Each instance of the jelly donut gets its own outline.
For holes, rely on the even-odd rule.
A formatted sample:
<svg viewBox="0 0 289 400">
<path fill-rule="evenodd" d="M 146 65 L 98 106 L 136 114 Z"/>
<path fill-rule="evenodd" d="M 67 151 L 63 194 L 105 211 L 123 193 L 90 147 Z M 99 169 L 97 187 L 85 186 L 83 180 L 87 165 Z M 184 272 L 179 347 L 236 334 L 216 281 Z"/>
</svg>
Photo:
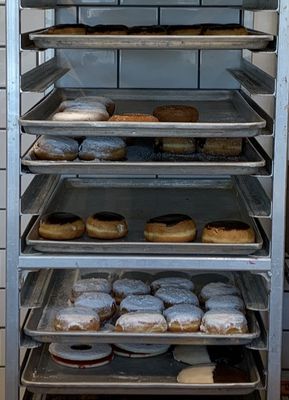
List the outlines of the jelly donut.
<svg viewBox="0 0 289 400">
<path fill-rule="evenodd" d="M 208 311 L 204 314 L 200 328 L 201 332 L 216 334 L 224 334 L 222 335 L 230 334 L 247 333 L 248 331 L 247 321 L 243 313 L 237 310 L 221 309 L 212 310 Z"/>
<path fill-rule="evenodd" d="M 90 278 L 88 279 L 82 279 L 75 282 L 72 288 L 71 299 L 72 303 L 73 302 L 75 298 L 79 297 L 81 294 L 91 292 L 98 292 L 107 293 L 109 294 L 111 292 L 112 286 L 110 282 L 106 279 L 102 278 Z"/>
<path fill-rule="evenodd" d="M 212 282 L 210 283 L 209 283 L 203 287 L 200 293 L 200 297 L 203 302 L 205 302 L 212 297 L 218 296 L 229 295 L 236 295 L 238 296 L 240 294 L 239 289 L 235 286 L 229 283 L 219 282 Z"/>
<path fill-rule="evenodd" d="M 79 297 L 75 299 L 74 305 L 77 306 L 86 307 L 95 310 L 98 314 L 100 318 L 101 322 L 105 321 L 111 318 L 114 314 L 116 310 L 116 305 L 114 299 L 110 295 L 106 293 L 96 292 L 89 293 L 82 293 Z"/>
<path fill-rule="evenodd" d="M 159 298 L 163 301 L 166 308 L 179 304 L 192 304 L 196 306 L 200 305 L 199 304 L 199 301 L 196 295 L 190 291 L 186 289 L 174 287 L 162 287 L 155 292 L 155 296 Z"/>
<path fill-rule="evenodd" d="M 129 295 L 121 301 L 120 306 L 120 310 L 121 314 L 138 311 L 139 312 L 157 312 L 162 313 L 163 309 L 164 309 L 164 305 L 162 300 L 156 297 L 149 295 Z"/>
<path fill-rule="evenodd" d="M 126 156 L 126 144 L 124 140 L 120 138 L 116 137 L 91 137 L 85 139 L 80 146 L 79 153 L 79 158 L 83 160 L 90 161 L 97 159 L 102 160 L 116 161 L 124 159 Z"/>
<path fill-rule="evenodd" d="M 244 311 L 245 307 L 243 300 L 239 297 L 234 295 L 218 295 L 220 296 L 215 296 L 211 297 L 206 301 L 205 306 L 206 310 L 225 309 Z"/>
<path fill-rule="evenodd" d="M 126 297 L 130 295 L 146 295 L 150 293 L 150 288 L 147 284 L 140 280 L 123 278 L 125 279 L 120 279 L 115 281 L 113 284 L 113 291 L 115 299 L 117 304 L 120 304 L 122 300 Z"/>
<path fill-rule="evenodd" d="M 199 330 L 203 315 L 203 311 L 198 307 L 191 304 L 179 304 L 169 308 L 165 310 L 164 315 L 167 321 L 168 327 L 168 331 L 175 332 L 195 332 L 199 331 Z"/>
<path fill-rule="evenodd" d="M 156 292 L 159 288 L 164 287 L 174 287 L 186 289 L 191 291 L 194 289 L 194 285 L 192 281 L 186 278 L 171 276 L 173 277 L 165 277 L 155 280 L 151 283 L 151 288 L 153 292 Z"/>
<path fill-rule="evenodd" d="M 58 311 L 55 317 L 54 322 L 54 327 L 56 331 L 66 331 L 64 332 L 73 331 L 98 331 L 100 328 L 100 319 L 98 315 L 94 310 L 82 307 L 67 307 Z"/>
<path fill-rule="evenodd" d="M 121 315 L 116 322 L 115 327 L 115 331 L 120 332 L 143 333 L 162 333 L 167 331 L 167 324 L 164 316 L 159 313 L 152 313 L 132 312 L 134 313 L 129 313 Z"/>
<path fill-rule="evenodd" d="M 33 146 L 33 151 L 37 159 L 44 160 L 63 160 L 72 161 L 77 158 L 78 154 L 79 146 L 77 141 L 73 139 L 68 137 L 46 136 L 41 136 Z"/>
</svg>

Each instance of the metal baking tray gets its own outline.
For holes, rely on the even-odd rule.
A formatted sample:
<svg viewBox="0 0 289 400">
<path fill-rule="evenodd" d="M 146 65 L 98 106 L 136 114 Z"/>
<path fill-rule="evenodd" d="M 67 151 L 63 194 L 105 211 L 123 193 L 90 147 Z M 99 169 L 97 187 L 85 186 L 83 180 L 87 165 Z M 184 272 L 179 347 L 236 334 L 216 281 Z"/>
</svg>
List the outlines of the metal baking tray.
<svg viewBox="0 0 289 400">
<path fill-rule="evenodd" d="M 19 120 L 26 133 L 40 135 L 95 136 L 105 135 L 130 137 L 166 137 L 173 136 L 196 137 L 250 137 L 262 134 L 262 129 L 266 127 L 266 122 L 248 103 L 239 91 L 235 90 L 166 90 L 106 89 L 56 89 Z M 115 101 L 116 105 L 115 113 L 152 113 L 155 107 L 166 104 L 182 104 L 193 105 L 198 109 L 200 116 L 199 122 L 193 123 L 153 123 L 131 122 L 91 121 L 79 121 L 68 122 L 51 120 L 52 115 L 56 112 L 61 102 L 68 99 L 74 99 L 83 95 L 94 96 L 106 96 Z"/>
<path fill-rule="evenodd" d="M 22 159 L 22 166 L 27 168 L 31 173 L 40 174 L 84 174 L 88 175 L 97 174 L 124 174 L 128 175 L 135 174 L 142 175 L 146 174 L 187 175 L 193 174 L 198 175 L 240 175 L 261 173 L 261 169 L 267 164 L 264 159 L 249 140 L 244 140 L 242 154 L 237 157 L 214 157 L 197 153 L 189 155 L 172 155 L 154 151 L 154 141 L 148 139 L 127 147 L 127 159 L 123 161 L 104 161 L 96 160 L 87 162 L 79 159 L 72 161 L 58 161 L 40 160 L 35 157 L 32 145 Z"/>
<path fill-rule="evenodd" d="M 253 30 L 248 30 L 250 34 L 241 36 L 236 35 L 210 36 L 201 35 L 197 36 L 165 35 L 157 35 L 153 36 L 145 35 L 55 35 L 47 34 L 47 30 L 40 30 L 29 33 L 29 39 L 40 49 L 54 48 L 71 49 L 83 48 L 87 49 L 91 48 L 100 49 L 166 49 L 166 50 L 173 49 L 232 49 L 241 49 L 260 50 L 265 49 L 274 39 L 273 35 Z"/>
<path fill-rule="evenodd" d="M 142 254 L 190 255 L 194 254 L 235 255 L 246 255 L 251 254 L 262 248 L 263 240 L 254 219 L 249 217 L 244 204 L 231 178 L 205 179 L 200 178 L 192 179 L 116 179 L 84 178 L 78 179 L 68 178 L 61 181 L 43 211 L 44 214 L 54 212 L 63 211 L 75 213 L 85 219 L 96 212 L 106 210 L 119 213 L 125 216 L 129 227 L 129 232 L 126 238 L 118 240 L 102 240 L 92 239 L 85 235 L 81 238 L 70 241 L 54 241 L 41 238 L 38 233 L 40 215 L 36 220 L 26 238 L 27 245 L 31 245 L 35 250 L 42 252 L 75 253 Z M 192 216 L 196 221 L 198 232 L 196 241 L 191 243 L 151 243 L 144 240 L 144 227 L 147 220 L 153 217 L 171 213 L 183 213 Z M 202 229 L 207 222 L 225 219 L 243 220 L 248 222 L 256 231 L 256 242 L 249 244 L 213 244 L 201 243 L 200 237 Z"/>
<path fill-rule="evenodd" d="M 76 270 L 55 270 L 49 288 L 46 292 L 46 297 L 42 307 L 32 310 L 28 318 L 24 327 L 24 333 L 37 341 L 42 342 L 81 343 L 130 343 L 134 342 L 181 344 L 208 345 L 243 345 L 248 343 L 260 336 L 260 329 L 254 313 L 247 310 L 247 317 L 249 328 L 249 333 L 244 334 L 224 335 L 206 334 L 201 332 L 189 333 L 180 333 L 178 334 L 169 332 L 158 334 L 136 334 L 113 332 L 113 324 L 109 325 L 98 332 L 58 332 L 54 330 L 53 321 L 58 310 L 68 305 L 72 287 L 81 274 Z M 228 275 L 214 274 L 206 273 L 208 274 L 197 274 L 192 276 L 196 289 L 196 293 L 205 284 L 212 281 L 228 281 Z M 133 274 L 132 278 L 139 278 L 139 274 Z M 113 280 L 119 278 L 116 273 Z M 125 274 L 124 278 L 132 275 Z M 94 274 L 89 276 L 98 276 Z M 155 278 L 151 275 L 152 280 Z"/>
<path fill-rule="evenodd" d="M 257 388 L 260 382 L 260 377 L 254 359 L 249 351 L 245 351 L 245 357 L 239 367 L 248 372 L 251 381 L 245 383 L 193 384 L 188 385 L 177 383 L 176 378 L 180 371 L 189 365 L 175 361 L 171 352 L 160 356 L 147 359 L 129 359 L 116 356 L 112 362 L 106 366 L 84 370 L 64 367 L 57 364 L 52 360 L 48 351 L 48 344 L 41 348 L 32 350 L 22 375 L 21 382 L 27 389 L 33 392 L 39 392 L 63 394 L 71 392 L 85 394 L 140 394 L 161 394 L 165 392 L 170 395 L 193 394 L 209 395 L 218 393 L 223 395 L 236 394 L 249 394 Z"/>
</svg>

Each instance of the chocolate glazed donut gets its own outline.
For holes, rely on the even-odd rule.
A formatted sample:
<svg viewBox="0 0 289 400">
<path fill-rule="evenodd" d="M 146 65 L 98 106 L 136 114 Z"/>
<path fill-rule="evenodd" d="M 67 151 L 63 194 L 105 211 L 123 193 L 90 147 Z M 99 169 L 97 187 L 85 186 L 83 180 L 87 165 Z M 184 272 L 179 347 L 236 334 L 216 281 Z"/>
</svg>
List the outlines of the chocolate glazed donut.
<svg viewBox="0 0 289 400">
<path fill-rule="evenodd" d="M 204 229 L 202 235 L 202 243 L 223 243 L 227 244 L 236 243 L 255 243 L 255 233 L 253 229 L 246 222 L 231 220 L 226 221 L 218 221 L 212 222 L 207 224 Z"/>
<path fill-rule="evenodd" d="M 83 220 L 79 217 L 70 213 L 60 212 L 49 214 L 41 218 L 40 222 L 39 231 L 39 235 L 44 238 L 54 240 L 68 240 L 77 238 L 82 236 L 85 231 L 85 226 Z"/>
<path fill-rule="evenodd" d="M 86 226 L 88 236 L 99 239 L 116 239 L 121 238 L 127 235 L 128 231 L 128 227 L 125 218 L 121 215 L 116 213 L 108 212 L 100 212 L 91 216 L 87 219 Z"/>
</svg>

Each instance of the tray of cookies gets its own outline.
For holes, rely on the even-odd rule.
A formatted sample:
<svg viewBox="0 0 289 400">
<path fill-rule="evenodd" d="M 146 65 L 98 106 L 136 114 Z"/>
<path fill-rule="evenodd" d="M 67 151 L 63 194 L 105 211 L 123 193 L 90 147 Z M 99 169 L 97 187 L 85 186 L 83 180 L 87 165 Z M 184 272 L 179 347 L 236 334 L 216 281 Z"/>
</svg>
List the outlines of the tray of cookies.
<svg viewBox="0 0 289 400">
<path fill-rule="evenodd" d="M 120 138 L 108 137 L 95 137 L 87 139 L 83 138 L 76 140 L 72 138 L 53 136 L 41 136 L 30 148 L 22 158 L 22 166 L 26 171 L 37 174 L 116 174 L 131 174 L 132 169 L 138 175 L 148 174 L 185 175 L 192 174 L 241 175 L 258 173 L 262 175 L 262 169 L 266 163 L 264 159 L 249 139 L 235 138 L 211 138 L 207 139 L 181 138 L 136 139 L 129 141 L 125 141 Z M 88 151 L 92 152 L 91 159 L 87 160 Z"/>
<path fill-rule="evenodd" d="M 265 130 L 266 122 L 248 103 L 243 95 L 238 90 L 179 90 L 93 89 L 55 89 L 30 111 L 20 118 L 20 123 L 26 133 L 37 135 L 65 135 L 70 137 L 93 136 L 148 137 L 192 137 L 196 138 L 217 137 L 227 137 L 234 138 L 255 136 L 261 134 L 269 134 Z"/>
<path fill-rule="evenodd" d="M 107 274 L 92 273 L 82 276 L 73 270 L 55 271 L 42 306 L 32 310 L 24 328 L 25 334 L 40 342 L 71 343 L 79 344 L 96 343 L 109 343 L 122 344 L 126 343 L 215 345 L 237 345 L 249 343 L 260 336 L 260 328 L 254 313 L 247 309 L 242 297 L 242 291 L 236 284 L 232 274 L 182 274 L 172 271 L 165 274 L 143 275 L 137 273 Z"/>
<path fill-rule="evenodd" d="M 124 179 L 68 178 L 61 180 L 43 210 L 43 215 L 38 217 L 25 238 L 28 245 L 41 252 L 67 253 L 154 254 L 179 255 L 206 254 L 223 255 L 245 255 L 252 254 L 262 248 L 263 242 L 261 234 L 255 220 L 248 215 L 245 202 L 241 197 L 232 178 L 210 179 L 169 179 L 165 178 L 153 179 Z"/>
<path fill-rule="evenodd" d="M 35 46 L 42 49 L 49 48 L 85 48 L 108 49 L 221 49 L 245 49 L 258 50 L 265 49 L 274 39 L 273 35 L 249 29 L 237 24 L 202 24 L 204 25 L 180 26 L 138 26 L 129 28 L 122 25 L 98 25 L 93 27 L 82 25 L 68 25 L 56 26 L 43 30 L 36 31 L 29 34 L 29 39 L 33 42 Z"/>
<path fill-rule="evenodd" d="M 252 354 L 248 351 L 237 348 L 228 351 L 228 348 L 203 348 L 187 346 L 185 359 L 182 349 L 156 345 L 127 345 L 116 348 L 107 344 L 82 346 L 58 344 L 53 343 L 32 351 L 22 374 L 21 383 L 32 392 L 39 392 L 63 394 L 67 393 L 96 394 L 139 394 L 140 389 L 145 394 L 163 394 L 165 389 L 167 395 L 193 394 L 200 395 L 211 395 L 217 392 L 224 395 L 234 395 L 248 394 L 257 389 L 260 382 L 260 378 L 257 367 Z M 139 350 L 146 353 L 138 354 Z"/>
</svg>

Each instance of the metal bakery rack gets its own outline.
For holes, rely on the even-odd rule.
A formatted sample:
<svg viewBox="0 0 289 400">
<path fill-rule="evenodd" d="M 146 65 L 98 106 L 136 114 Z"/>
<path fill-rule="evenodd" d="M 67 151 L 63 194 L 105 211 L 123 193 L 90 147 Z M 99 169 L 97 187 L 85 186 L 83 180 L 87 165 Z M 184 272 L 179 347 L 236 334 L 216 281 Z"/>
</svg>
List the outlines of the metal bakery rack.
<svg viewBox="0 0 289 400">
<path fill-rule="evenodd" d="M 7 64 L 7 203 L 6 399 L 20 400 L 20 386 L 26 387 L 25 400 L 53 400 L 85 395 L 138 395 L 189 395 L 195 399 L 219 399 L 225 395 L 232 400 L 277 400 L 280 396 L 282 301 L 289 86 L 289 15 L 288 0 L 185 0 L 123 0 L 119 1 L 65 0 L 6 0 Z M 60 333 L 51 328 L 56 310 L 66 302 L 72 284 L 78 276 L 129 276 L 151 278 L 153 274 L 169 274 L 171 270 L 187 273 L 200 284 L 210 280 L 232 279 L 239 287 L 245 301 L 250 332 L 239 335 L 177 334 L 119 334 L 108 328 L 96 333 Z M 90 89 L 61 87 L 60 80 L 72 67 L 59 62 L 63 53 L 74 49 L 151 50 L 215 50 L 214 54 L 235 49 L 240 51 L 239 67 L 227 69 L 240 86 L 223 90 L 198 89 L 121 89 L 99 89 L 90 76 Z M 170 353 L 144 362 L 117 358 L 108 366 L 86 371 L 57 366 L 49 357 L 46 344 L 52 341 L 77 344 L 139 342 L 202 345 L 241 345 L 246 348 L 243 363 L 249 378 L 245 383 L 190 385 L 177 384 L 176 375 L 184 366 L 173 360 Z M 223 9 L 224 14 L 233 8 L 239 10 L 239 22 L 247 26 L 249 35 L 244 36 L 130 36 L 48 35 L 45 28 L 59 22 L 64 12 L 71 7 L 78 13 L 80 7 L 93 8 L 104 7 L 156 7 L 159 17 L 161 8 L 177 7 L 179 13 L 187 7 Z M 253 225 L 257 234 L 256 244 L 247 246 L 211 246 L 198 242 L 171 246 L 145 243 L 142 238 L 142 224 L 153 213 L 171 213 L 178 204 L 182 212 L 195 214 L 199 226 L 219 217 L 244 219 Z M 196 123 L 155 124 L 94 122 L 61 123 L 50 119 L 62 100 L 76 97 L 79 93 L 109 96 L 115 101 L 118 111 L 147 112 L 160 104 L 193 102 L 200 111 L 200 121 Z M 39 216 L 49 210 L 65 208 L 86 218 L 95 205 L 105 203 L 123 210 L 134 226 L 127 239 L 114 243 L 91 241 L 85 237 L 74 242 L 53 242 L 38 237 Z M 55 135 L 89 136 L 114 135 L 137 139 L 129 149 L 127 160 L 118 162 L 49 162 L 36 160 L 32 146 L 23 153 L 20 139 L 34 135 Z M 243 156 L 226 159 L 207 158 L 199 155 L 188 157 L 165 157 L 152 151 L 152 138 L 166 136 L 205 137 L 243 137 Z M 45 15 L 45 27 L 34 32 L 23 32 L 20 17 L 31 9 L 41 9 Z M 253 30 L 255 17 L 264 13 L 275 14 L 277 35 Z M 21 93 L 43 93 L 43 99 L 26 113 L 22 113 Z M 276 79 L 263 71 L 254 61 L 259 56 L 276 60 Z M 28 51 L 36 55 L 37 66 L 21 75 L 21 58 Z M 273 103 L 273 119 L 260 103 L 264 97 Z M 32 179 L 25 192 L 21 191 L 21 175 Z M 31 216 L 23 230 L 20 216 Z M 23 323 L 20 313 L 21 309 L 28 310 Z M 20 348 L 26 349 L 25 357 L 20 357 Z M 265 144 L 272 148 L 272 155 L 265 148 Z"/>
</svg>

